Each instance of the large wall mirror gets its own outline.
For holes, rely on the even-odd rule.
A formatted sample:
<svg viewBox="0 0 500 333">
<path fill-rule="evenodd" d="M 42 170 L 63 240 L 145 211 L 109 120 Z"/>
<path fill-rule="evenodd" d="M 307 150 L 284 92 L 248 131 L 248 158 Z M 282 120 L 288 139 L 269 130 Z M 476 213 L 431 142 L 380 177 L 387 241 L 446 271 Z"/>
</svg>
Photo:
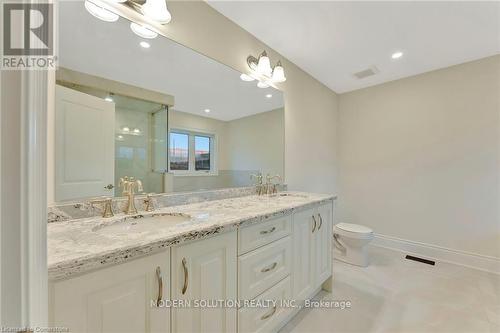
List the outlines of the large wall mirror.
<svg viewBox="0 0 500 333">
<path fill-rule="evenodd" d="M 59 2 L 59 66 L 56 76 L 55 108 L 49 116 L 49 202 L 73 201 L 99 196 L 121 196 L 120 179 L 130 176 L 141 180 L 144 192 L 153 193 L 193 191 L 248 186 L 254 182 L 249 175 L 259 172 L 284 175 L 284 104 L 282 92 L 272 88 L 258 88 L 255 82 L 242 81 L 238 72 L 188 48 L 161 36 L 154 39 L 143 39 L 131 31 L 129 22 L 123 18 L 112 24 L 96 19 L 85 10 L 83 2 Z"/>
</svg>

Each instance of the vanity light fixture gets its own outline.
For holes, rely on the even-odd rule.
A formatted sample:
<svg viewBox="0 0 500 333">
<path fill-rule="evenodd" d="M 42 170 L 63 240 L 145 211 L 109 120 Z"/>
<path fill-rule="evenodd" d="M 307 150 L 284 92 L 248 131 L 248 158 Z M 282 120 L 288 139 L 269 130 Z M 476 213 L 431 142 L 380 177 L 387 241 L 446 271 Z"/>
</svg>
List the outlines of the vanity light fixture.
<svg viewBox="0 0 500 333">
<path fill-rule="evenodd" d="M 143 48 L 147 48 L 146 49 L 151 47 L 151 46 L 148 42 L 144 41 L 142 41 L 138 44 Z"/>
<path fill-rule="evenodd" d="M 243 74 L 240 75 L 240 79 L 247 82 L 250 82 L 255 80 L 255 78 L 251 77 L 252 76 L 243 73 Z"/>
<path fill-rule="evenodd" d="M 136 128 L 134 128 L 133 131 L 133 133 L 138 134 L 142 133 L 141 132 L 140 129 Z"/>
<path fill-rule="evenodd" d="M 205 109 L 204 111 L 205 113 L 209 113 L 212 111 L 209 109 Z"/>
<path fill-rule="evenodd" d="M 129 132 L 130 130 L 130 128 L 126 126 L 122 128 L 122 131 L 125 132 Z"/>
<path fill-rule="evenodd" d="M 146 0 L 146 3 L 142 7 L 142 11 L 145 16 L 161 24 L 168 24 L 171 20 L 171 15 L 167 8 L 166 1 L 164 0 Z"/>
<path fill-rule="evenodd" d="M 265 97 L 269 99 L 272 98 L 272 94 L 266 94 L 266 96 Z"/>
<path fill-rule="evenodd" d="M 99 19 L 106 22 L 114 22 L 118 20 L 119 19 L 119 15 L 104 7 L 100 2 L 93 0 L 86 0 L 84 5 L 86 9 L 90 14 Z"/>
<path fill-rule="evenodd" d="M 261 81 L 260 80 L 257 84 L 257 87 L 260 88 L 268 88 L 269 86 L 270 85 L 265 82 Z"/>
<path fill-rule="evenodd" d="M 157 37 L 159 35 L 156 32 L 143 25 L 138 24 L 134 22 L 133 21 L 130 25 L 131 30 L 137 35 L 143 38 L 149 39 L 153 39 Z"/>
<path fill-rule="evenodd" d="M 399 51 L 396 52 L 391 55 L 391 58 L 395 60 L 396 59 L 398 59 L 402 57 L 403 56 L 403 52 Z"/>
<path fill-rule="evenodd" d="M 250 74 L 246 74 L 244 73 L 240 75 L 240 79 L 244 81 L 249 81 L 258 80 L 257 86 L 260 88 L 266 88 L 270 86 L 274 86 L 275 83 L 280 83 L 286 81 L 284 70 L 280 60 L 277 63 L 275 67 L 271 67 L 271 62 L 265 50 L 259 55 L 258 59 L 251 55 L 247 57 L 247 64 L 250 70 Z"/>
</svg>

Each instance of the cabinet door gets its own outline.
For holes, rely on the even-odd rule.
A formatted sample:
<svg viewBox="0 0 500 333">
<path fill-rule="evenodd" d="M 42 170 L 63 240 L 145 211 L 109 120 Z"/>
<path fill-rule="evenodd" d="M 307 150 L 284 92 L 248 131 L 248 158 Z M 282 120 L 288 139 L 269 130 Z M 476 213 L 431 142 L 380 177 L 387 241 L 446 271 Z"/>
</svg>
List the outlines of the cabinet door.
<svg viewBox="0 0 500 333">
<path fill-rule="evenodd" d="M 172 307 L 172 332 L 236 332 L 236 308 L 214 308 L 196 307 L 196 302 L 202 300 L 237 300 L 237 236 L 235 231 L 211 238 L 172 248 L 172 296 L 174 300 L 179 300 L 186 305 L 190 302 L 191 307 Z"/>
<path fill-rule="evenodd" d="M 315 285 L 317 286 L 321 285 L 324 281 L 332 275 L 332 241 L 333 237 L 332 230 L 333 221 L 332 210 L 332 204 L 327 204 L 317 208 L 315 216 L 317 221 L 317 227 L 315 233 L 315 241 L 314 239 L 315 247 Z"/>
<path fill-rule="evenodd" d="M 310 297 L 315 288 L 314 269 L 314 253 L 315 251 L 313 226 L 314 228 L 313 217 L 314 212 L 311 208 L 306 210 L 295 213 L 293 217 L 293 240 L 294 244 L 293 249 L 294 256 L 293 275 L 293 291 L 294 299 L 299 300 L 304 300 Z"/>
<path fill-rule="evenodd" d="M 156 301 L 159 295 L 160 284 L 157 274 L 158 267 L 162 278 L 162 299 L 169 299 L 170 250 L 160 253 L 115 266 L 103 269 L 77 277 L 52 283 L 50 287 L 50 299 L 51 303 L 50 312 L 52 326 L 68 327 L 72 333 L 81 332 L 135 332 L 170 332 L 170 314 L 168 308 L 158 308 L 151 305 L 151 301 Z"/>
</svg>

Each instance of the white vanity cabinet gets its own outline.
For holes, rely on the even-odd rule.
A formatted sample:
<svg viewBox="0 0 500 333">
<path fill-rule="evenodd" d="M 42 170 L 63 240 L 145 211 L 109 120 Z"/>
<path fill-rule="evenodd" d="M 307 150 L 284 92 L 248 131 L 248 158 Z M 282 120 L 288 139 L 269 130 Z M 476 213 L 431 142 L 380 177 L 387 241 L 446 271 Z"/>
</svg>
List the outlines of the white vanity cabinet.
<svg viewBox="0 0 500 333">
<path fill-rule="evenodd" d="M 190 307 L 178 307 L 172 308 L 172 332 L 216 332 L 220 333 L 229 332 L 236 332 L 236 308 L 223 308 L 197 307 L 195 301 L 200 300 L 236 300 L 237 296 L 237 236 L 235 231 L 204 240 L 181 245 L 172 248 L 172 299 L 187 302 L 191 301 Z"/>
<path fill-rule="evenodd" d="M 159 308 L 151 305 L 151 300 L 156 300 L 161 296 L 162 300 L 170 299 L 170 250 L 168 249 L 163 252 L 114 266 L 105 268 L 66 280 L 51 282 L 50 287 L 50 321 L 52 326 L 67 327 L 72 333 L 87 332 L 97 333 L 120 332 L 170 332 L 170 314 L 168 308 Z"/>
<path fill-rule="evenodd" d="M 297 212 L 293 216 L 293 255 L 294 259 L 293 276 L 293 295 L 294 299 L 299 300 L 309 299 L 322 283 L 332 275 L 332 248 L 333 206 L 329 203 L 313 208 L 307 209 Z"/>
</svg>

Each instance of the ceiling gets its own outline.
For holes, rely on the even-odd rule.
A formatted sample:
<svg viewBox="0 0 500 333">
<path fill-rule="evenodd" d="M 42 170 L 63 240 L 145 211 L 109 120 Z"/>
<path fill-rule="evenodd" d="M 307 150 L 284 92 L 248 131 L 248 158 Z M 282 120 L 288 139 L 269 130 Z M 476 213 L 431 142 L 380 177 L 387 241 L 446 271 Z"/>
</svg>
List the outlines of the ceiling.
<svg viewBox="0 0 500 333">
<path fill-rule="evenodd" d="M 256 82 L 242 82 L 239 77 L 240 73 L 190 49 L 161 36 L 153 40 L 148 40 L 152 48 L 146 49 L 139 46 L 141 38 L 132 33 L 126 20 L 122 18 L 116 23 L 103 22 L 90 15 L 85 9 L 82 1 L 75 2 L 59 2 L 59 65 L 74 70 L 93 75 L 98 76 L 174 96 L 175 102 L 173 109 L 219 120 L 228 121 L 283 107 L 284 103 L 282 92 L 271 88 L 261 89 L 256 87 Z M 271 94 L 272 98 L 266 98 L 266 94 Z M 204 109 L 210 109 L 210 113 L 205 113 Z"/>
<path fill-rule="evenodd" d="M 411 1 L 384 2 L 368 1 L 364 2 L 304 1 L 208 1 L 211 6 L 297 65 L 337 93 L 346 92 L 489 56 L 500 53 L 500 2 L 423 2 Z M 356 79 L 352 74 L 376 66 L 380 73 L 363 79 Z M 390 58 L 395 51 L 401 51 L 405 54 L 398 61 Z"/>
</svg>

